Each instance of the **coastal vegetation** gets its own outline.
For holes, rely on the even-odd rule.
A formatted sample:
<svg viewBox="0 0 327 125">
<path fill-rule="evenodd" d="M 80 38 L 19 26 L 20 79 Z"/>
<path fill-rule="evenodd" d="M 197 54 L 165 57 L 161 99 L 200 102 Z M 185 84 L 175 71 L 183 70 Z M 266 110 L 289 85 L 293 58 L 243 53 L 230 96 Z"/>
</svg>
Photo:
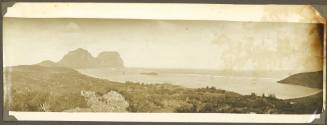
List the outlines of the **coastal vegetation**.
<svg viewBox="0 0 327 125">
<path fill-rule="evenodd" d="M 300 99 L 282 100 L 277 98 L 273 95 L 257 95 L 253 93 L 250 95 L 244 95 L 215 88 L 210 86 L 203 88 L 186 88 L 168 83 L 164 84 L 155 84 L 132 82 L 121 83 L 92 77 L 84 75 L 73 69 L 62 67 L 53 67 L 34 65 L 25 65 L 23 66 L 6 67 L 4 74 L 5 84 L 7 84 L 11 91 L 7 91 L 9 96 L 8 100 L 9 110 L 14 111 L 33 111 L 60 112 L 64 111 L 69 112 L 87 111 L 92 112 L 181 112 L 228 113 L 246 113 L 269 114 L 309 114 L 321 112 L 322 102 L 322 93 Z"/>
</svg>

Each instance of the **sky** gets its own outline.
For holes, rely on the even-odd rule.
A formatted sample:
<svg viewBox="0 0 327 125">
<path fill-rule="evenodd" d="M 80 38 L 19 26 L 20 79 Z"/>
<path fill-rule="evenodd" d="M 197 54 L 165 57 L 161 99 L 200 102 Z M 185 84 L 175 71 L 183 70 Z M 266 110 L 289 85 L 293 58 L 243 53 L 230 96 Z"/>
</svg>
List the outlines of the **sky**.
<svg viewBox="0 0 327 125">
<path fill-rule="evenodd" d="M 103 51 L 115 51 L 119 52 L 127 67 L 162 68 L 178 68 L 232 70 L 290 70 L 313 71 L 322 70 L 322 47 L 320 43 L 319 34 L 316 29 L 316 25 L 308 23 L 286 23 L 218 21 L 164 20 L 146 20 L 124 19 L 64 19 L 54 18 L 50 19 L 26 18 L 4 18 L 4 66 L 22 65 L 39 63 L 44 60 L 51 60 L 57 62 L 68 52 L 78 48 L 83 48 L 87 50 L 94 56 Z"/>
<path fill-rule="evenodd" d="M 236 21 L 274 22 L 287 22 L 324 23 L 325 19 L 321 17 L 318 11 L 311 5 L 261 5 L 239 4 L 210 4 L 170 3 L 81 3 L 59 2 L 54 3 L 52 2 L 16 2 L 13 6 L 8 8 L 8 11 L 5 15 L 5 17 L 40 18 L 97 18 L 106 19 L 110 18 L 121 19 L 154 19 L 158 20 L 162 19 L 181 20 L 213 20 Z"/>
</svg>

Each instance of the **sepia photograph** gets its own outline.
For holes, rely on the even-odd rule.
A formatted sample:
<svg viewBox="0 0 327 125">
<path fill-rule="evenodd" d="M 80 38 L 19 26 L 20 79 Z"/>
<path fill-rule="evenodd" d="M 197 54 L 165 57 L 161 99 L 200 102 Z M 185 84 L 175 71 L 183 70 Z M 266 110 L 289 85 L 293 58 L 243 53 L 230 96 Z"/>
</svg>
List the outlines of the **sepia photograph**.
<svg viewBox="0 0 327 125">
<path fill-rule="evenodd" d="M 88 18 L 81 17 L 77 18 L 41 18 L 19 17 L 3 17 L 3 72 L 5 96 L 5 107 L 8 111 L 21 112 L 64 112 L 68 113 L 87 112 L 134 113 L 224 113 L 247 114 L 319 114 L 323 111 L 324 95 L 324 51 L 325 23 L 255 21 L 199 20 L 159 19 Z M 262 11 L 266 13 L 272 12 L 276 10 L 267 7 Z M 275 16 L 270 13 L 270 18 Z"/>
</svg>

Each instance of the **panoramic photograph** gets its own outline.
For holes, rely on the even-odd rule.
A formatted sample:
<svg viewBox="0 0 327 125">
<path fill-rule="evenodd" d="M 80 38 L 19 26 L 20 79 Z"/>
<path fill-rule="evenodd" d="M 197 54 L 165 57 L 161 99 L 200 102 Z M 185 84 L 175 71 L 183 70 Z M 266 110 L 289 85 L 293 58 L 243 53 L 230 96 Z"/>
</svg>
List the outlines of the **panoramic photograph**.
<svg viewBox="0 0 327 125">
<path fill-rule="evenodd" d="M 3 62 L 5 101 L 5 108 L 10 111 L 31 112 L 115 112 L 144 113 L 229 113 L 252 114 L 316 114 L 321 113 L 323 105 L 323 25 L 312 23 L 214 21 L 198 20 L 157 20 L 135 19 L 97 19 L 75 18 L 4 18 L 3 25 Z"/>
</svg>

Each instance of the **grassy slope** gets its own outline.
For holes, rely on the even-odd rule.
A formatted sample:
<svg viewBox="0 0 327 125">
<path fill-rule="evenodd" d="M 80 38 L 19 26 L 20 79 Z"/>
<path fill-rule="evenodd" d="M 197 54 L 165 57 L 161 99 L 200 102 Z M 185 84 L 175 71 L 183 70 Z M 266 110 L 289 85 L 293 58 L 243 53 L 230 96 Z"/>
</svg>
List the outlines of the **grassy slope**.
<svg viewBox="0 0 327 125">
<path fill-rule="evenodd" d="M 91 77 L 81 74 L 73 69 L 58 67 L 45 67 L 33 65 L 35 66 L 23 66 L 9 67 L 5 69 L 5 83 L 12 82 L 12 102 L 10 105 L 10 110 L 19 111 L 42 111 L 41 106 L 43 104 L 48 104 L 51 111 L 61 111 L 78 107 L 82 108 L 87 106 L 85 100 L 80 94 L 81 90 L 85 90 L 94 91 L 101 95 L 110 91 L 114 90 L 122 94 L 129 103 L 128 111 L 133 112 L 217 112 L 240 113 L 248 113 L 252 112 L 259 113 L 313 113 L 318 105 L 309 105 L 310 108 L 305 108 L 301 106 L 308 106 L 308 102 L 303 101 L 293 105 L 288 101 L 279 100 L 273 97 L 262 97 L 254 95 L 243 96 L 236 93 L 226 91 L 213 88 L 190 89 L 168 84 L 154 84 L 146 85 L 139 83 L 128 82 L 124 84 L 96 78 Z M 319 100 L 315 98 L 311 102 L 318 102 Z"/>
<path fill-rule="evenodd" d="M 317 93 L 317 94 L 306 97 L 299 98 L 286 100 L 289 101 L 296 103 L 297 104 L 292 107 L 295 109 L 299 109 L 298 112 L 302 114 L 302 113 L 306 113 L 308 111 L 313 111 L 320 112 L 322 111 L 322 107 L 323 103 L 322 104 L 323 96 L 323 92 L 319 92 L 321 93 Z"/>
</svg>

